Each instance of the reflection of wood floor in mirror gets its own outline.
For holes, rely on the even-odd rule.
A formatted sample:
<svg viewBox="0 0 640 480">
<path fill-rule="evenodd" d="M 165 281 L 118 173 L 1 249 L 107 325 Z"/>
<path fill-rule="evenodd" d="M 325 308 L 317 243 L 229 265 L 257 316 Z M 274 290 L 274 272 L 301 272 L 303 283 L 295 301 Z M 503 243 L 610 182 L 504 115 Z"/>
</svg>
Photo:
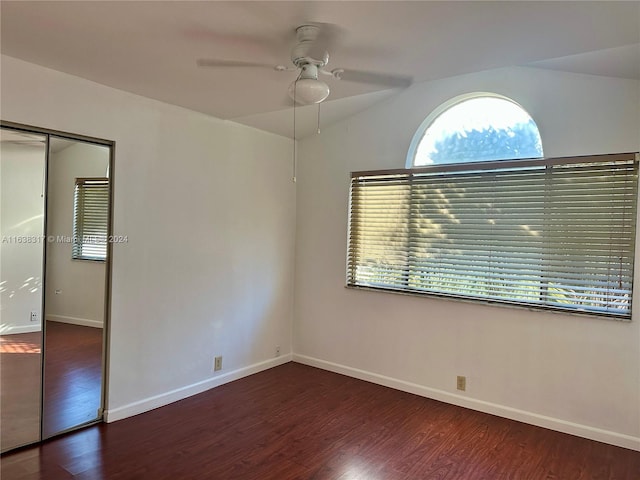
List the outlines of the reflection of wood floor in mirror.
<svg viewBox="0 0 640 480">
<path fill-rule="evenodd" d="M 45 437 L 69 428 L 95 419 L 100 405 L 101 387 L 102 329 L 48 321 L 47 326 L 45 383 L 44 428 Z M 3 450 L 38 441 L 40 433 L 40 391 L 41 385 L 40 332 L 0 336 L 1 344 L 0 373 L 1 381 L 0 390 L 1 431 L 0 441 Z"/>
<path fill-rule="evenodd" d="M 45 437 L 75 426 L 95 419 L 100 405 L 101 387 L 102 339 L 102 329 L 48 321 L 45 347 L 46 365 L 45 369 L 44 414 L 43 432 Z"/>
<path fill-rule="evenodd" d="M 40 433 L 40 393 L 41 383 L 40 379 L 41 361 L 40 355 L 41 347 L 41 332 L 0 335 L 0 445 L 2 450 L 38 441 Z"/>
</svg>

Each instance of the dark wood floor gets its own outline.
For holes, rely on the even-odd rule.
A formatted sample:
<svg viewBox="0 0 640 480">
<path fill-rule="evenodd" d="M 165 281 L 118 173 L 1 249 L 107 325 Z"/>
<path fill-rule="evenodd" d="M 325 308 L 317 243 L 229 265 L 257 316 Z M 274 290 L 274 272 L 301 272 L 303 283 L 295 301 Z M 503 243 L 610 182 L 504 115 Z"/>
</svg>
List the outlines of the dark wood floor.
<svg viewBox="0 0 640 480">
<path fill-rule="evenodd" d="M 427 399 L 295 363 L 288 363 L 156 410 L 114 423 L 95 426 L 1 458 L 2 480 L 62 479 L 247 480 L 339 479 L 344 480 L 448 479 L 477 480 L 516 479 L 521 480 L 640 479 L 640 453 L 540 428 Z"/>
</svg>

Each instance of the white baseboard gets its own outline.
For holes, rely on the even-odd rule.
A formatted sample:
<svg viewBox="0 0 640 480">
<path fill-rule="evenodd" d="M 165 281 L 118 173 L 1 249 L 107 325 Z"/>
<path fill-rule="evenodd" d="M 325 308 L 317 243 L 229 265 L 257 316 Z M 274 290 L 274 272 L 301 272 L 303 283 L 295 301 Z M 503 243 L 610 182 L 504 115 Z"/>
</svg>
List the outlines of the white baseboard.
<svg viewBox="0 0 640 480">
<path fill-rule="evenodd" d="M 561 432 L 634 450 L 640 451 L 640 438 L 571 422 L 509 407 L 502 405 L 475 399 L 393 378 L 299 354 L 293 354 L 293 361 L 315 367 L 367 381 L 392 388 L 455 405 L 542 427 Z"/>
<path fill-rule="evenodd" d="M 73 324 L 75 325 L 92 327 L 97 328 L 103 328 L 103 322 L 96 320 L 87 319 L 67 316 L 57 315 L 46 315 L 46 319 L 49 321 L 53 321 L 61 323 Z"/>
<path fill-rule="evenodd" d="M 0 334 L 4 335 L 13 334 L 40 332 L 41 330 L 41 326 L 39 322 L 35 323 L 34 325 L 12 326 L 8 326 L 0 328 Z"/>
<path fill-rule="evenodd" d="M 152 410 L 206 391 L 210 389 L 230 382 L 291 361 L 292 359 L 292 353 L 264 361 L 207 379 L 197 383 L 189 385 L 116 408 L 106 410 L 104 414 L 104 421 L 110 423 Z"/>
</svg>

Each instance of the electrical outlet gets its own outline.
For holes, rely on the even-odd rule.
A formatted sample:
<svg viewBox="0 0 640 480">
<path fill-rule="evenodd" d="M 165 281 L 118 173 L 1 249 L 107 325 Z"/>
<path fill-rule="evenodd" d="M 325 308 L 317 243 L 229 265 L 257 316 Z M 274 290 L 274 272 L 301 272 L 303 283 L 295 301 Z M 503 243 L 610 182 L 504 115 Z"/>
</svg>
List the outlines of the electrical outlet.
<svg viewBox="0 0 640 480">
<path fill-rule="evenodd" d="M 38 315 L 37 311 L 31 311 L 30 316 L 30 321 L 33 322 L 38 322 Z"/>
<path fill-rule="evenodd" d="M 466 377 L 464 376 L 457 376 L 457 390 L 464 391 L 466 390 Z"/>
<path fill-rule="evenodd" d="M 218 371 L 222 369 L 222 356 L 218 356 L 214 358 L 214 371 Z"/>
<path fill-rule="evenodd" d="M 275 356 L 278 357 L 279 357 L 281 352 L 280 350 L 280 346 L 276 346 Z"/>
</svg>

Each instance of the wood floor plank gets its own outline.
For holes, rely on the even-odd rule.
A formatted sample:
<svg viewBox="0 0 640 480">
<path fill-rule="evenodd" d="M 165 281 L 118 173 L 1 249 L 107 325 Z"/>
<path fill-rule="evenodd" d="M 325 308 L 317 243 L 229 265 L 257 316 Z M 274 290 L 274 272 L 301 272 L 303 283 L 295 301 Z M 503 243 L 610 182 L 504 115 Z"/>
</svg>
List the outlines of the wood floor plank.
<svg viewBox="0 0 640 480">
<path fill-rule="evenodd" d="M 295 363 L 288 363 L 135 417 L 90 428 L 46 442 L 40 446 L 2 456 L 0 468 L 3 480 L 61 479 L 158 480 L 194 479 L 219 480 L 487 480 L 507 479 L 522 480 L 640 479 L 640 453 L 465 409 Z"/>
</svg>

